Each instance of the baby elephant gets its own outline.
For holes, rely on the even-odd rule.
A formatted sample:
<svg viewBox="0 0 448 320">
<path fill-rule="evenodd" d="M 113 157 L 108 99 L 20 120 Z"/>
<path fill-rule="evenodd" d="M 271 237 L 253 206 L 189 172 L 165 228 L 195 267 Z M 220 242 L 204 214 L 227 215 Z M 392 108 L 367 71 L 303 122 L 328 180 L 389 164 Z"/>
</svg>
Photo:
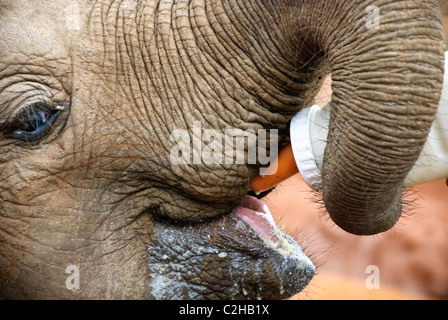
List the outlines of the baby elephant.
<svg viewBox="0 0 448 320">
<path fill-rule="evenodd" d="M 443 76 L 443 36 L 437 0 L 270 1 L 250 0 L 122 0 L 118 1 L 0 0 L 0 298 L 24 299 L 285 299 L 303 290 L 316 272 L 313 264 L 293 238 L 277 228 L 265 204 L 248 193 L 250 180 L 271 163 L 276 151 L 288 143 L 288 128 L 292 115 L 311 104 L 325 76 L 331 72 L 333 80 L 331 120 L 323 167 L 322 197 L 332 220 L 346 231 L 358 234 L 375 234 L 391 228 L 401 214 L 401 189 L 405 178 L 422 149 L 437 108 Z"/>
</svg>

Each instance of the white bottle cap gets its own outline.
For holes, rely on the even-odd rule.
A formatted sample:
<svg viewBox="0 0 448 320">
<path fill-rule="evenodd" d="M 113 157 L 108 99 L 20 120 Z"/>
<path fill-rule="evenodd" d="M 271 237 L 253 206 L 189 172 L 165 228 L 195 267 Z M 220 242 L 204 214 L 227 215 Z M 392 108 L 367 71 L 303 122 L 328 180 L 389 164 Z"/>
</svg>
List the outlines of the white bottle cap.
<svg viewBox="0 0 448 320">
<path fill-rule="evenodd" d="M 290 136 L 292 149 L 296 163 L 301 175 L 311 189 L 319 190 L 322 183 L 321 175 L 325 146 L 326 146 L 330 116 L 330 105 L 328 104 L 324 109 L 316 105 L 309 108 L 304 109 L 299 112 L 292 118 L 290 126 Z"/>
</svg>

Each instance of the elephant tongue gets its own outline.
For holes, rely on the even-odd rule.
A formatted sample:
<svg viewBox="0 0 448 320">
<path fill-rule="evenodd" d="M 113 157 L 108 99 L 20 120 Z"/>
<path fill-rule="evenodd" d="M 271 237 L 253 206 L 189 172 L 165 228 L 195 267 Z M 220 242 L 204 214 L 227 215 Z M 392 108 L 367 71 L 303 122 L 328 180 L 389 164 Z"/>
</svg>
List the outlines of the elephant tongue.
<svg viewBox="0 0 448 320">
<path fill-rule="evenodd" d="M 265 240 L 272 242 L 274 245 L 278 245 L 279 241 L 277 230 L 275 223 L 271 214 L 267 206 L 263 202 L 256 198 L 251 196 L 245 196 L 242 202 L 241 206 L 234 209 L 235 215 L 248 224 L 256 232 Z"/>
</svg>

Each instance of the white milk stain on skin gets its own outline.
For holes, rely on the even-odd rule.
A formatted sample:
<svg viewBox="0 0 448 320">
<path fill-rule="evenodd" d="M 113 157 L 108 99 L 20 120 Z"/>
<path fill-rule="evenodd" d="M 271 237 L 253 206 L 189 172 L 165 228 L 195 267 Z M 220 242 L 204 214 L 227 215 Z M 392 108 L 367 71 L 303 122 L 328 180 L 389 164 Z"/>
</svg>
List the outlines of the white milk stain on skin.
<svg viewBox="0 0 448 320">
<path fill-rule="evenodd" d="M 275 243 L 268 239 L 265 239 L 262 237 L 266 245 L 281 253 L 284 256 L 296 256 L 298 259 L 303 260 L 307 263 L 312 264 L 311 260 L 304 254 L 300 247 L 297 246 L 293 240 L 291 244 L 291 240 L 293 239 L 278 228 L 268 207 L 265 203 L 263 207 L 264 212 L 256 212 L 256 214 L 263 217 L 272 227 L 275 234 L 278 238 L 280 242 Z M 286 239 L 290 237 L 290 240 Z"/>
<path fill-rule="evenodd" d="M 276 263 L 276 273 L 281 283 L 280 288 L 280 292 L 282 295 L 285 291 L 284 287 L 289 284 L 282 283 L 285 278 L 280 275 L 286 270 L 290 269 L 289 264 L 298 264 L 298 269 L 303 271 L 307 274 L 314 274 L 316 270 L 314 265 L 310 259 L 305 254 L 299 244 L 288 235 L 278 228 L 268 207 L 265 203 L 263 206 L 263 212 L 256 212 L 256 214 L 263 217 L 272 227 L 278 240 L 276 243 L 261 236 L 261 237 L 266 245 L 282 255 L 283 260 L 280 266 Z"/>
<path fill-rule="evenodd" d="M 164 238 L 163 242 L 171 245 L 176 253 L 176 259 L 179 261 L 188 261 L 191 268 L 187 269 L 185 265 L 181 263 L 176 263 L 169 261 L 170 256 L 166 254 L 161 255 L 161 262 L 149 262 L 149 266 L 151 271 L 149 275 L 151 280 L 150 285 L 152 289 L 151 293 L 154 298 L 159 300 L 168 299 L 200 299 L 202 296 L 202 292 L 207 292 L 207 287 L 200 285 L 196 285 L 185 281 L 184 277 L 196 278 L 198 273 L 193 266 L 200 266 L 204 255 L 214 254 L 219 255 L 219 249 L 205 246 L 194 245 L 188 249 L 180 246 L 178 237 L 174 230 L 164 230 L 163 235 L 157 235 Z M 147 249 L 151 252 L 151 246 Z M 186 226 L 185 230 L 189 229 Z"/>
<path fill-rule="evenodd" d="M 150 254 L 149 266 L 151 271 L 149 275 L 151 280 L 150 284 L 152 296 L 156 299 L 203 299 L 205 293 L 211 290 L 199 281 L 195 284 L 191 283 L 191 279 L 197 279 L 201 272 L 200 268 L 206 255 L 215 255 L 220 259 L 226 259 L 226 270 L 234 286 L 227 288 L 230 299 L 245 297 L 249 294 L 244 285 L 248 270 L 242 271 L 246 262 L 251 264 L 250 258 L 233 251 L 225 252 L 221 249 L 215 248 L 205 245 L 199 245 L 193 240 L 197 239 L 200 242 L 211 238 L 210 234 L 198 236 L 195 229 L 191 227 L 185 227 L 181 231 L 174 229 L 164 228 L 156 234 L 163 239 L 161 243 L 163 248 L 157 248 L 156 246 L 148 247 Z M 262 207 L 265 212 L 258 212 L 272 227 L 273 231 L 278 239 L 276 243 L 264 238 L 251 228 L 256 236 L 264 242 L 267 247 L 274 251 L 269 260 L 273 262 L 275 272 L 280 282 L 278 290 L 282 294 L 290 288 L 298 288 L 303 289 L 315 273 L 315 268 L 312 262 L 303 252 L 300 246 L 292 238 L 277 227 L 267 206 Z M 266 259 L 260 259 L 254 263 L 249 276 L 261 279 L 265 276 L 263 266 Z M 185 240 L 188 236 L 180 238 L 179 233 L 192 235 L 190 246 L 185 246 Z M 241 223 L 251 226 L 239 218 L 233 217 L 229 219 L 235 219 L 237 225 Z M 258 288 L 260 294 L 254 298 L 261 299 L 262 288 Z M 173 250 L 168 252 L 163 250 Z M 185 279 L 189 279 L 188 283 Z"/>
<path fill-rule="evenodd" d="M 206 286 L 193 284 L 189 282 L 185 281 L 184 277 L 190 277 L 194 279 L 198 273 L 194 272 L 195 269 L 191 270 L 187 270 L 183 264 L 177 264 L 170 262 L 162 263 L 150 263 L 149 267 L 152 272 L 149 275 L 152 280 L 150 284 L 154 298 L 159 300 L 166 299 L 204 299 L 202 292 L 206 292 L 210 290 Z M 225 252 L 221 252 L 216 248 L 212 248 L 205 246 L 193 246 L 191 250 L 187 250 L 182 256 L 182 261 L 189 261 L 190 265 L 201 266 L 204 255 L 214 254 L 223 259 L 228 258 L 232 259 L 232 255 Z M 236 288 L 229 288 L 230 298 L 235 297 L 241 292 Z M 229 269 L 237 270 L 241 268 L 241 264 L 237 263 Z M 234 282 L 236 287 L 238 286 L 238 281 L 232 277 L 233 272 L 230 272 L 231 277 Z"/>
</svg>

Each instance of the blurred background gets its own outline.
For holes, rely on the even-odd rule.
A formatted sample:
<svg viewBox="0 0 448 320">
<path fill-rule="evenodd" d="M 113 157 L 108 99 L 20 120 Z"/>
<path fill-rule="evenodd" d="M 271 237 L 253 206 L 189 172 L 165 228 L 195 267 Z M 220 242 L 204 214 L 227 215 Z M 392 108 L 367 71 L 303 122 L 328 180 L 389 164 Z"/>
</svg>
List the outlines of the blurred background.
<svg viewBox="0 0 448 320">
<path fill-rule="evenodd" d="M 317 266 L 317 274 L 304 292 L 293 298 L 298 299 L 448 299 L 448 187 L 445 180 L 419 186 L 410 191 L 405 198 L 407 204 L 403 214 L 397 225 L 392 230 L 376 236 L 362 237 L 351 235 L 340 229 L 331 221 L 323 208 L 323 204 L 320 196 L 311 191 L 298 174 L 281 184 L 263 199 L 270 209 L 277 223 L 289 234 L 296 237 L 306 252 Z M 322 107 L 331 99 L 331 79 L 329 76 L 314 102 Z M 366 282 L 373 273 L 365 271 L 371 265 L 377 266 L 379 273 L 379 289 L 369 289 Z"/>
</svg>

